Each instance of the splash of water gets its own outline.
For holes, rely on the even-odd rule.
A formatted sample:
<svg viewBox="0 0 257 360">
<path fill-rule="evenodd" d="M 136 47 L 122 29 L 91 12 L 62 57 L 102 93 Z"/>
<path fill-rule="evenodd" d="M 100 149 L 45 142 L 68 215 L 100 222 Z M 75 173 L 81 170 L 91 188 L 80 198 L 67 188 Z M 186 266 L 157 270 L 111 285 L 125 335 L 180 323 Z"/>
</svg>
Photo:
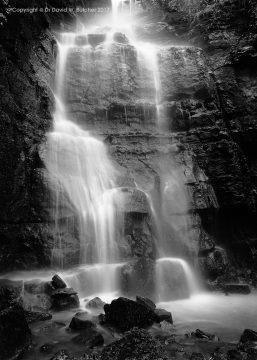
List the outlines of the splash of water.
<svg viewBox="0 0 257 360">
<path fill-rule="evenodd" d="M 180 258 L 168 257 L 165 257 L 157 259 L 157 284 L 163 284 L 160 286 L 165 286 L 165 282 L 163 279 L 164 275 L 164 271 L 165 272 L 169 270 L 164 266 L 170 263 L 171 264 L 180 265 L 183 270 L 187 283 L 190 293 L 190 295 L 194 295 L 200 292 L 200 288 L 198 280 L 195 275 L 188 263 L 184 260 Z"/>
</svg>

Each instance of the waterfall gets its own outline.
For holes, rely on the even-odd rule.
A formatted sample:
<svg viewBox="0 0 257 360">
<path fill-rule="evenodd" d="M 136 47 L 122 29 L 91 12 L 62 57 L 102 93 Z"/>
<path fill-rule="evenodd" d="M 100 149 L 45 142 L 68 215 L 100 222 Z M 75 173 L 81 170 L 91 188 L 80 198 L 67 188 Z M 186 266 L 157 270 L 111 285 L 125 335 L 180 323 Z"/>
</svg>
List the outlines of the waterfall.
<svg viewBox="0 0 257 360">
<path fill-rule="evenodd" d="M 122 77 L 130 76 L 126 68 L 126 44 L 115 42 L 115 34 L 125 34 L 130 47 L 136 55 L 136 60 L 140 75 L 144 81 L 145 75 L 152 90 L 147 94 L 141 94 L 143 99 L 152 103 L 156 110 L 156 128 L 160 130 L 160 115 L 159 117 L 161 86 L 158 61 L 158 45 L 138 41 L 130 25 L 124 26 L 120 13 L 131 13 L 133 6 L 133 0 L 128 3 L 120 0 L 112 0 L 112 27 L 101 26 L 88 29 L 84 27 L 76 32 L 61 33 L 58 40 L 58 53 L 56 73 L 54 127 L 53 131 L 48 134 L 48 143 L 45 164 L 49 174 L 54 194 L 55 205 L 52 214 L 55 224 L 55 235 L 52 256 L 53 265 L 62 268 L 69 267 L 66 260 L 66 246 L 75 247 L 75 239 L 79 244 L 79 266 L 68 273 L 63 273 L 65 280 L 70 285 L 79 290 L 81 296 L 87 296 L 91 294 L 108 293 L 119 290 L 119 275 L 124 264 L 120 256 L 119 242 L 122 235 L 120 215 L 124 195 L 117 185 L 119 173 L 110 157 L 103 141 L 86 129 L 87 119 L 84 114 L 82 126 L 77 124 L 70 110 L 68 93 L 72 82 L 73 66 L 76 66 L 82 76 L 74 82 L 73 96 L 77 104 L 83 101 L 78 88 L 83 90 L 92 79 L 87 77 L 92 76 L 97 63 L 100 68 L 102 64 L 108 65 L 107 70 L 112 71 L 112 51 L 116 51 L 114 55 L 120 58 L 120 73 Z M 158 232 L 158 259 L 156 263 L 155 279 L 160 300 L 166 299 L 174 290 L 171 285 L 170 293 L 165 290 L 175 280 L 168 276 L 171 264 L 182 283 L 176 285 L 186 289 L 180 296 L 184 297 L 197 291 L 197 282 L 192 270 L 184 259 L 175 257 L 167 251 L 160 217 L 165 213 L 164 209 L 159 215 L 151 195 L 146 192 Z M 106 78 L 100 78 L 101 69 L 98 68 L 95 81 L 97 85 L 92 96 L 96 106 L 104 100 L 101 88 Z M 128 108 L 123 104 L 126 126 L 129 122 Z M 170 174 L 171 178 L 166 181 L 172 183 L 174 174 Z M 108 122 L 108 112 L 104 110 L 105 118 Z M 71 239 L 66 239 L 66 233 L 71 234 Z M 117 83 L 116 87 L 122 88 L 123 84 Z M 118 88 L 115 95 L 119 99 Z M 175 195 L 170 201 L 176 201 Z"/>
</svg>

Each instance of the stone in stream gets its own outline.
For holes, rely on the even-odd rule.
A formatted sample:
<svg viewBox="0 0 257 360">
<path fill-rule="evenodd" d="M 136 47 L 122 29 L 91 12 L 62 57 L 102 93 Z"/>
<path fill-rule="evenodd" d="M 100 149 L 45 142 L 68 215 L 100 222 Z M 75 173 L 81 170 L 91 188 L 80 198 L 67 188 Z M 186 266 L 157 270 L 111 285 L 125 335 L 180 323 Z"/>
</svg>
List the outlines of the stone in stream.
<svg viewBox="0 0 257 360">
<path fill-rule="evenodd" d="M 87 302 L 86 307 L 86 308 L 91 309 L 102 310 L 105 304 L 106 303 L 102 301 L 99 297 L 96 297 Z"/>
<path fill-rule="evenodd" d="M 52 279 L 52 284 L 55 289 L 62 289 L 67 287 L 67 285 L 66 284 L 58 274 L 57 274 L 53 276 Z"/>
<path fill-rule="evenodd" d="M 128 332 L 127 332 L 123 338 L 108 345 L 104 348 L 100 356 L 100 360 L 123 360 L 127 359 L 140 360 L 166 360 L 168 359 L 159 343 L 144 329 L 138 329 L 136 328 Z"/>
<path fill-rule="evenodd" d="M 208 333 L 209 332 L 205 332 L 199 329 L 196 329 L 196 331 L 191 333 L 191 336 L 201 339 L 203 339 L 213 341 L 218 341 L 219 339 L 216 335 Z"/>
<path fill-rule="evenodd" d="M 75 336 L 72 340 L 76 343 L 81 344 L 89 348 L 92 348 L 96 346 L 100 346 L 104 344 L 104 339 L 101 333 L 94 329 L 90 328 L 82 331 L 79 335 Z"/>
<path fill-rule="evenodd" d="M 0 356 L 1 360 L 10 359 L 16 359 L 27 349 L 31 342 L 31 332 L 28 326 L 24 312 L 24 310 L 19 306 L 12 306 L 0 312 Z"/>
<path fill-rule="evenodd" d="M 241 336 L 240 341 L 241 343 L 252 342 L 257 342 L 257 332 L 253 330 L 249 329 L 245 329 L 242 335 Z"/>
<path fill-rule="evenodd" d="M 77 293 L 74 289 L 70 288 L 67 288 L 63 289 L 58 289 L 53 291 L 51 295 L 52 305 L 52 309 L 57 311 L 74 308 L 78 308 L 80 304 L 79 299 Z"/>
<path fill-rule="evenodd" d="M 151 310 L 145 306 L 134 301 L 123 297 L 114 300 L 109 304 L 104 304 L 104 309 L 106 316 L 106 322 L 118 328 L 119 330 L 124 331 L 130 330 L 134 327 L 144 328 L 145 327 L 150 326 L 154 323 L 155 319 L 155 313 Z"/>
<path fill-rule="evenodd" d="M 92 329 L 96 327 L 95 323 L 93 323 L 90 319 L 88 312 L 84 311 L 85 312 L 79 312 L 73 317 L 69 326 L 70 329 L 77 331 L 84 329 Z"/>
<path fill-rule="evenodd" d="M 155 322 L 161 323 L 159 322 L 165 321 L 170 322 L 168 323 L 173 324 L 172 316 L 170 312 L 169 312 L 164 309 L 158 309 L 160 308 L 156 309 L 155 308 L 154 313 L 155 317 L 154 318 Z"/>
</svg>

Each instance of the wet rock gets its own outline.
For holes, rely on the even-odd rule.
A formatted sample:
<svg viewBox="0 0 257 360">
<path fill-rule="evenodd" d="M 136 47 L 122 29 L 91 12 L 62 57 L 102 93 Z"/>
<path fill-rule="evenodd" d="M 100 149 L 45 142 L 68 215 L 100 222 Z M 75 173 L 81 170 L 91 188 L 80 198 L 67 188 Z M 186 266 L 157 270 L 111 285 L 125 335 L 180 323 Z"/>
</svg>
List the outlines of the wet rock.
<svg viewBox="0 0 257 360">
<path fill-rule="evenodd" d="M 205 332 L 199 329 L 196 329 L 196 331 L 191 333 L 191 336 L 201 339 L 203 339 L 213 341 L 217 341 L 218 339 L 218 337 L 216 335 L 208 333 L 209 332 Z"/>
<path fill-rule="evenodd" d="M 122 297 L 112 301 L 111 304 L 105 304 L 104 309 L 106 317 L 106 323 L 109 323 L 117 328 L 122 331 L 126 331 L 131 329 L 134 327 L 138 327 L 143 328 L 152 325 L 155 319 L 155 315 L 153 311 L 138 303 L 132 300 Z"/>
<path fill-rule="evenodd" d="M 157 309 L 154 310 L 155 318 L 154 317 L 155 322 L 157 322 L 159 323 L 163 321 L 166 321 L 172 324 L 173 324 L 172 316 L 170 312 L 166 311 L 167 310 L 157 308 Z"/>
<path fill-rule="evenodd" d="M 242 335 L 241 334 L 240 342 L 244 343 L 249 341 L 252 342 L 257 342 L 257 332 L 253 330 L 249 329 L 245 329 Z"/>
<path fill-rule="evenodd" d="M 91 309 L 102 310 L 105 304 L 106 303 L 102 301 L 99 297 L 96 297 L 87 302 L 86 307 L 87 308 Z"/>
<path fill-rule="evenodd" d="M 0 352 L 2 360 L 19 357 L 26 349 L 30 345 L 31 341 L 31 334 L 23 309 L 19 306 L 12 306 L 0 312 Z"/>
<path fill-rule="evenodd" d="M 53 284 L 52 281 L 49 281 L 45 283 L 44 288 L 45 293 L 50 296 L 53 294 L 51 293 L 54 293 L 56 289 Z"/>
<path fill-rule="evenodd" d="M 29 324 L 40 321 L 46 321 L 52 319 L 52 314 L 48 313 L 41 312 L 29 311 L 25 311 L 25 316 L 28 323 Z"/>
<path fill-rule="evenodd" d="M 77 293 L 74 289 L 70 288 L 66 288 L 64 289 L 60 289 L 53 291 L 51 296 L 52 302 L 52 309 L 55 310 L 61 310 L 75 308 L 79 307 L 79 299 Z"/>
<path fill-rule="evenodd" d="M 56 275 L 53 276 L 52 280 L 52 284 L 55 289 L 62 289 L 67 287 L 66 283 L 62 280 L 60 276 L 56 274 Z"/>
<path fill-rule="evenodd" d="M 78 312 L 72 319 L 70 324 L 69 327 L 71 329 L 75 331 L 76 331 L 84 329 L 91 329 L 97 326 L 89 319 L 89 317 L 88 312 Z"/>
<path fill-rule="evenodd" d="M 136 360 L 156 360 L 158 359 L 167 360 L 167 356 L 165 355 L 164 351 L 157 341 L 153 339 L 151 335 L 147 331 L 140 329 L 133 329 L 125 334 L 123 338 L 108 345 L 104 348 L 100 356 L 100 360 L 127 360 L 131 359 Z"/>
<path fill-rule="evenodd" d="M 104 344 L 104 339 L 101 333 L 100 333 L 96 330 L 91 328 L 89 329 L 83 330 L 79 335 L 75 336 L 72 340 L 76 343 L 83 345 L 89 348 L 92 348 L 96 346 L 100 346 Z"/>
<path fill-rule="evenodd" d="M 50 360 L 75 360 L 73 356 L 68 352 L 65 350 L 61 350 L 57 352 Z"/>
<path fill-rule="evenodd" d="M 222 285 L 223 291 L 227 294 L 231 293 L 232 294 L 246 294 L 246 295 L 251 293 L 251 290 L 248 284 L 243 284 L 230 283 Z"/>
<path fill-rule="evenodd" d="M 143 305 L 151 310 L 155 310 L 156 306 L 150 299 L 144 297 L 138 296 L 136 296 L 136 302 L 142 305 Z"/>
</svg>

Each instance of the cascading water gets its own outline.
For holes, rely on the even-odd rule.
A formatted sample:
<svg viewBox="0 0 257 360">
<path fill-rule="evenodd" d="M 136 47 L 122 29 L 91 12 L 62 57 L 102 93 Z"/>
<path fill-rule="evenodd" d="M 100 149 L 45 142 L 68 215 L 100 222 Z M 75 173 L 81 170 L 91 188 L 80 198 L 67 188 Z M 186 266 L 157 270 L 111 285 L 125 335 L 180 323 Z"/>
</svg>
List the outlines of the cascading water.
<svg viewBox="0 0 257 360">
<path fill-rule="evenodd" d="M 116 222 L 115 203 L 116 190 L 115 185 L 115 180 L 117 173 L 113 164 L 109 158 L 104 143 L 68 120 L 63 98 L 64 88 L 63 89 L 67 58 L 71 49 L 75 46 L 72 34 L 62 34 L 59 44 L 59 58 L 57 70 L 56 95 L 56 108 L 54 116 L 54 131 L 48 135 L 48 149 L 45 163 L 51 177 L 57 188 L 56 204 L 54 216 L 56 225 L 56 237 L 53 252 L 53 260 L 59 267 L 63 267 L 63 260 L 64 246 L 59 228 L 59 224 L 62 219 L 61 209 L 66 206 L 68 200 L 75 210 L 77 219 L 80 245 L 80 264 L 98 264 L 94 266 L 83 269 L 93 276 L 98 291 L 110 291 L 115 289 L 115 272 L 109 264 L 114 263 L 118 256 L 118 250 L 115 237 Z M 64 191 L 66 198 L 62 197 Z"/>
<path fill-rule="evenodd" d="M 123 31 L 131 47 L 135 49 L 137 64 L 139 71 L 139 76 L 144 80 L 145 75 L 155 91 L 140 95 L 147 101 L 152 102 L 156 110 L 156 125 L 159 126 L 159 107 L 161 87 L 158 64 L 158 47 L 148 43 L 138 42 L 131 27 L 120 25 L 119 11 L 131 11 L 133 7 L 133 1 L 129 1 L 129 6 L 118 0 L 112 0 L 112 26 L 107 31 L 105 27 L 95 28 L 94 33 L 98 35 L 97 40 L 101 39 L 102 44 L 94 43 L 95 37 L 91 30 L 84 28 L 78 32 L 61 34 L 58 43 L 58 58 L 56 76 L 56 108 L 54 116 L 54 131 L 48 135 L 48 149 L 45 163 L 54 187 L 56 204 L 53 216 L 55 220 L 56 231 L 53 252 L 53 265 L 63 268 L 65 264 L 65 240 L 62 232 L 63 222 L 66 217 L 67 209 L 75 215 L 68 222 L 68 226 L 72 226 L 71 233 L 76 233 L 79 241 L 80 265 L 75 271 L 66 272 L 63 275 L 68 284 L 79 290 L 81 295 L 88 295 L 119 290 L 119 273 L 123 265 L 120 261 L 118 240 L 120 235 L 118 231 L 120 224 L 117 209 L 122 207 L 120 203 L 123 199 L 120 189 L 116 187 L 118 172 L 109 157 L 104 143 L 89 132 L 69 120 L 69 108 L 66 104 L 66 95 L 70 85 L 70 81 L 67 72 L 69 67 L 71 72 L 73 64 L 69 58 L 75 58 L 80 67 L 81 74 L 85 77 L 78 86 L 85 86 L 87 82 L 88 71 L 87 67 L 94 66 L 97 57 L 99 64 L 111 62 L 112 45 L 114 41 L 114 35 Z M 167 299 L 174 290 L 174 286 L 168 294 L 165 289 L 174 279 L 167 277 L 170 264 L 181 272 L 177 279 L 185 278 L 185 287 L 190 291 L 183 292 L 178 297 L 185 297 L 192 293 L 197 291 L 198 287 L 192 271 L 184 259 L 172 258 L 172 252 L 169 257 L 161 258 L 167 253 L 164 246 L 163 237 L 159 234 L 157 249 L 159 258 L 156 263 L 156 281 L 159 300 Z M 122 76 L 126 76 L 126 44 L 117 44 L 120 53 Z M 150 195 L 147 195 L 157 227 L 161 228 L 163 224 L 158 224 L 159 218 Z M 177 287 L 183 288 L 184 284 L 175 282 Z M 125 105 L 124 110 L 127 124 L 127 110 Z M 101 98 L 101 93 L 96 93 L 97 98 Z"/>
</svg>

